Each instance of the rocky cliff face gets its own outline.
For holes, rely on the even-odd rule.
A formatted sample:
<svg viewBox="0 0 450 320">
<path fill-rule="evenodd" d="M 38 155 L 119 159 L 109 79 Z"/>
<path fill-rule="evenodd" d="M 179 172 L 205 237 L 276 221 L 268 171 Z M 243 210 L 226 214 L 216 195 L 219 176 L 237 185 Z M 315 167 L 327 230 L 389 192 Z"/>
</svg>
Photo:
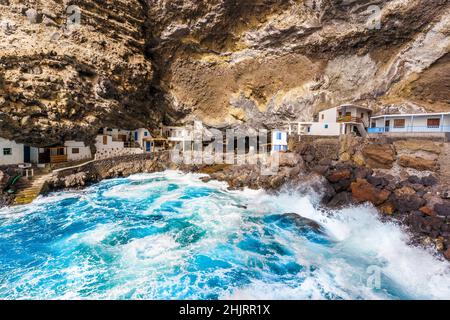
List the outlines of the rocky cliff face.
<svg viewBox="0 0 450 320">
<path fill-rule="evenodd" d="M 287 0 L 116 0 L 66 1 L 62 3 L 50 0 L 32 1 L 0 0 L 0 14 L 2 18 L 0 74 L 1 89 L 0 108 L 0 136 L 41 144 L 55 143 L 66 138 L 90 139 L 100 127 L 106 125 L 134 128 L 141 126 L 154 127 L 160 121 L 169 122 L 199 120 L 217 127 L 229 127 L 253 125 L 272 127 L 286 120 L 307 120 L 316 111 L 336 104 L 354 102 L 369 106 L 376 110 L 387 107 L 405 110 L 450 110 L 450 0 Z M 80 7 L 81 21 L 73 24 L 73 11 L 67 12 L 68 4 Z"/>
<path fill-rule="evenodd" d="M 143 28 L 145 21 L 145 12 L 138 1 L 119 0 L 115 1 L 29 1 L 1 0 L 0 5 L 0 14 L 2 22 L 0 32 L 0 74 L 1 78 L 0 119 L 1 136 L 38 145 L 54 144 L 66 139 L 76 138 L 88 140 L 96 133 L 99 127 L 109 124 L 121 127 L 136 126 L 158 120 L 157 109 L 153 108 L 150 84 L 153 77 L 151 62 L 144 57 L 145 39 Z"/>
</svg>

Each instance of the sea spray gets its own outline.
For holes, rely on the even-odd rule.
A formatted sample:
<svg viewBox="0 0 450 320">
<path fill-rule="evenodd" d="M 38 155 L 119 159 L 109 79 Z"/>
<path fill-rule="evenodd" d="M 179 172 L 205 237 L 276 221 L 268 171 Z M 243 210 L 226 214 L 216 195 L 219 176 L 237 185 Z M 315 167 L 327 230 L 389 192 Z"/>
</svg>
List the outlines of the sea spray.
<svg viewBox="0 0 450 320">
<path fill-rule="evenodd" d="M 396 224 L 381 222 L 375 209 L 365 205 L 332 211 L 323 210 L 312 195 L 290 192 L 275 195 L 253 190 L 229 191 L 225 183 L 213 181 L 205 183 L 200 180 L 201 175 L 168 171 L 163 173 L 135 175 L 125 179 L 106 180 L 84 190 L 60 192 L 41 197 L 28 206 L 0 209 L 0 298 L 9 299 L 64 299 L 230 299 L 441 299 L 450 298 L 450 272 L 448 263 L 440 260 L 425 250 L 407 245 L 409 236 Z M 285 213 L 295 213 L 319 223 L 320 229 L 305 222 Z"/>
</svg>

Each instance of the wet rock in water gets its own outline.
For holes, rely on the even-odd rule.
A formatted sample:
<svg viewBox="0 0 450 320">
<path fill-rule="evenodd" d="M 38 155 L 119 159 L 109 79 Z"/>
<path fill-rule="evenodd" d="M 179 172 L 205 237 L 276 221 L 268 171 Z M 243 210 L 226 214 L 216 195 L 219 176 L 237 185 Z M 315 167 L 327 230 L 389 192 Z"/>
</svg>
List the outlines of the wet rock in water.
<svg viewBox="0 0 450 320">
<path fill-rule="evenodd" d="M 428 216 L 434 216 L 436 215 L 434 211 L 430 208 L 426 206 L 423 207 L 418 210 L 420 211 L 424 214 Z"/>
<path fill-rule="evenodd" d="M 333 208 L 337 208 L 345 206 L 350 204 L 352 200 L 352 197 L 350 193 L 348 192 L 341 192 L 337 194 L 326 204 L 330 207 Z"/>
<path fill-rule="evenodd" d="M 380 208 L 379 208 L 382 213 L 386 215 L 393 215 L 395 211 L 395 207 L 391 202 L 387 202 L 382 205 L 381 204 Z"/>
<path fill-rule="evenodd" d="M 450 248 L 448 248 L 444 253 L 444 257 L 448 260 L 450 260 Z"/>
<path fill-rule="evenodd" d="M 301 215 L 294 213 L 285 213 L 281 215 L 281 218 L 292 222 L 300 229 L 302 230 L 307 229 L 311 229 L 315 232 L 320 233 L 324 233 L 324 231 L 320 225 L 315 221 L 301 216 Z"/>
<path fill-rule="evenodd" d="M 63 178 L 58 181 L 55 180 L 54 184 L 63 184 L 65 188 L 78 188 L 82 187 L 86 185 L 87 176 L 86 172 L 81 172 L 73 174 L 67 176 Z"/>
<path fill-rule="evenodd" d="M 425 206 L 426 202 L 423 198 L 418 195 L 414 189 L 407 187 L 403 187 L 403 188 L 396 190 L 393 195 L 391 200 L 394 205 L 399 212 L 405 212 L 418 210 L 424 206 Z"/>
<path fill-rule="evenodd" d="M 344 169 L 342 170 L 335 170 L 328 173 L 326 177 L 328 181 L 329 181 L 332 183 L 337 183 L 343 180 L 350 179 L 352 175 L 352 172 L 348 169 Z"/>
</svg>

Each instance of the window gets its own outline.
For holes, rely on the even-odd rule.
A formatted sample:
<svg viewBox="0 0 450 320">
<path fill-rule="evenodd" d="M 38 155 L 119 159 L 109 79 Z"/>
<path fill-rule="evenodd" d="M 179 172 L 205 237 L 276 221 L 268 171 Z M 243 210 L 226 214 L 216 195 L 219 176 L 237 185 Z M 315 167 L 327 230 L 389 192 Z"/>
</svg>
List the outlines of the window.
<svg viewBox="0 0 450 320">
<path fill-rule="evenodd" d="M 72 154 L 79 154 L 80 152 L 79 148 L 72 148 Z"/>
<path fill-rule="evenodd" d="M 405 119 L 394 119 L 394 128 L 405 128 Z"/>
<path fill-rule="evenodd" d="M 12 155 L 12 148 L 3 148 L 3 155 L 7 156 L 8 155 Z"/>
<path fill-rule="evenodd" d="M 364 113 L 361 113 L 361 119 L 365 118 L 364 117 Z"/>
<path fill-rule="evenodd" d="M 280 132 L 276 132 L 276 138 L 277 140 L 281 140 L 282 138 L 282 133 Z"/>
<path fill-rule="evenodd" d="M 321 117 L 322 120 L 324 120 L 324 114 L 322 114 Z"/>
<path fill-rule="evenodd" d="M 328 123 L 327 125 L 326 123 L 324 126 L 325 129 L 328 129 L 329 127 Z"/>
<path fill-rule="evenodd" d="M 107 137 L 105 134 L 103 137 L 103 145 L 107 145 Z"/>
<path fill-rule="evenodd" d="M 376 128 L 376 123 L 374 122 L 371 123 L 371 128 Z"/>
<path fill-rule="evenodd" d="M 434 119 L 427 119 L 427 127 L 430 128 L 439 128 L 440 126 L 440 119 L 438 118 Z"/>
<path fill-rule="evenodd" d="M 312 132 L 311 131 L 311 127 L 308 127 L 307 130 L 308 133 Z"/>
<path fill-rule="evenodd" d="M 148 132 L 146 130 L 144 133 L 145 138 L 147 135 L 148 137 Z"/>
</svg>

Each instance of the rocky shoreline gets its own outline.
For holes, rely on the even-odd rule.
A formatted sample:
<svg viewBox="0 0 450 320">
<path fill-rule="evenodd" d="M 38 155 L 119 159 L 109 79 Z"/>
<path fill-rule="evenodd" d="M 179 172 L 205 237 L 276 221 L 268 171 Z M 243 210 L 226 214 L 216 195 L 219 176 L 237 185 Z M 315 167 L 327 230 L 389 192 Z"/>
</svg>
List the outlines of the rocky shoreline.
<svg viewBox="0 0 450 320">
<path fill-rule="evenodd" d="M 274 175 L 261 175 L 262 165 L 258 160 L 254 164 L 234 165 L 194 165 L 176 164 L 170 161 L 170 155 L 166 153 L 147 155 L 132 155 L 92 162 L 86 165 L 71 169 L 55 172 L 52 179 L 48 182 L 50 191 L 72 188 L 82 188 L 105 179 L 124 177 L 137 173 L 149 173 L 167 170 L 177 170 L 207 174 L 203 181 L 215 180 L 227 182 L 230 189 L 241 189 L 247 187 L 253 189 L 264 189 L 269 192 L 290 191 L 305 193 L 312 191 L 320 195 L 323 206 L 332 209 L 365 203 L 370 203 L 378 209 L 382 220 L 395 222 L 404 226 L 410 231 L 412 244 L 428 247 L 433 247 L 450 261 L 450 196 L 446 182 L 436 173 L 423 174 L 419 176 L 405 173 L 397 174 L 392 170 L 373 169 L 367 163 L 357 164 L 353 155 L 346 159 L 342 159 L 343 153 L 338 150 L 346 144 L 345 153 L 349 152 L 348 141 L 323 140 L 325 141 L 304 141 L 291 146 L 293 153 L 281 153 L 278 162 L 278 169 Z M 368 148 L 362 150 L 366 153 L 372 148 L 379 149 L 375 158 L 385 163 L 389 162 L 380 150 L 389 146 L 370 143 Z M 364 156 L 365 162 L 375 161 L 369 156 Z"/>
</svg>

